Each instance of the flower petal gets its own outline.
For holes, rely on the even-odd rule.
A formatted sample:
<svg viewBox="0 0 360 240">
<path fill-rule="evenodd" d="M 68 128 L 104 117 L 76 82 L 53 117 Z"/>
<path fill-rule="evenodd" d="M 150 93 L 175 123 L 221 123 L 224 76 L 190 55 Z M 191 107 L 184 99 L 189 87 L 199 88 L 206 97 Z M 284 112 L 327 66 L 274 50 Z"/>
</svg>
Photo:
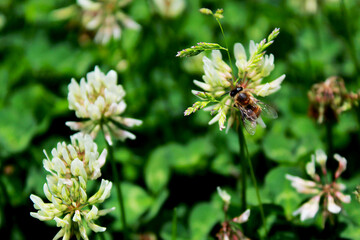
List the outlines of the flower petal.
<svg viewBox="0 0 360 240">
<path fill-rule="evenodd" d="M 300 207 L 300 208 L 293 212 L 294 217 L 295 216 L 299 214 L 301 215 L 300 217 L 301 221 L 305 221 L 306 220 L 314 217 L 318 211 L 319 210 L 319 206 L 320 196 L 318 195 L 316 195 L 307 202 Z"/>
<path fill-rule="evenodd" d="M 329 194 L 328 193 L 327 200 L 327 207 L 328 211 L 332 213 L 337 214 L 341 211 L 341 207 L 336 204 L 333 197 Z"/>
<path fill-rule="evenodd" d="M 335 179 L 339 177 L 340 176 L 342 172 L 346 170 L 347 162 L 347 161 L 343 156 L 342 158 L 339 154 L 335 154 L 334 157 L 339 163 L 339 166 L 335 174 Z"/>
<path fill-rule="evenodd" d="M 240 223 L 240 224 L 245 222 L 249 220 L 248 219 L 250 215 L 250 209 L 247 209 L 247 210 L 238 217 L 237 217 L 231 220 L 234 222 L 239 223 Z"/>
</svg>

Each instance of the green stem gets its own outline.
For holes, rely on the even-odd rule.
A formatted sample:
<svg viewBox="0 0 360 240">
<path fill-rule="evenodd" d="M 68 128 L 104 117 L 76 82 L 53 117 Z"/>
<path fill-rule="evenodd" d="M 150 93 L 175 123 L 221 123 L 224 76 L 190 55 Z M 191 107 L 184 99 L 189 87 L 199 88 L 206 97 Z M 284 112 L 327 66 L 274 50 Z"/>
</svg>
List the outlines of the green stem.
<svg viewBox="0 0 360 240">
<path fill-rule="evenodd" d="M 346 33 L 345 41 L 348 45 L 349 51 L 351 57 L 355 68 L 358 74 L 360 74 L 360 64 L 356 53 L 357 53 L 353 39 L 353 37 L 350 31 L 348 21 L 348 16 L 344 0 L 341 0 L 340 5 L 340 7 L 342 15 L 344 22 L 344 26 Z"/>
<path fill-rule="evenodd" d="M 333 154 L 333 123 L 331 122 L 327 122 L 326 125 L 326 132 L 327 144 L 328 156 L 332 156 Z"/>
<path fill-rule="evenodd" d="M 241 173 L 241 180 L 240 178 L 241 184 L 241 207 L 242 211 L 245 211 L 247 209 L 246 196 L 246 171 L 247 168 L 246 163 L 246 149 L 245 151 L 246 144 L 244 136 L 242 129 L 242 125 L 240 124 L 239 123 L 238 130 L 238 135 L 240 151 L 240 155 Z"/>
<path fill-rule="evenodd" d="M 121 189 L 121 185 L 116 167 L 115 160 L 113 154 L 113 147 L 109 145 L 105 138 L 105 140 L 108 152 L 108 158 L 111 164 L 112 172 L 113 177 L 118 197 L 119 206 L 121 221 L 122 221 L 123 231 L 126 238 L 127 235 L 127 230 L 126 217 L 124 207 L 124 201 Z"/>
<path fill-rule="evenodd" d="M 216 20 L 218 23 L 222 33 L 222 37 L 223 36 L 226 48 L 227 56 L 228 54 L 229 62 L 232 70 L 233 68 L 231 57 L 229 51 L 228 45 L 226 39 L 222 26 L 218 18 L 216 18 Z M 233 77 L 235 80 L 234 76 Z"/>
<path fill-rule="evenodd" d="M 241 140 L 240 145 L 240 151 L 243 144 L 243 149 L 245 149 L 245 157 L 248 161 L 249 166 L 252 180 L 255 188 L 256 190 L 257 200 L 258 198 L 260 212 L 263 223 L 263 227 L 265 232 L 265 238 L 267 234 L 265 216 L 261 199 L 260 193 L 258 188 L 256 179 L 253 168 L 251 160 L 249 154 L 246 142 L 242 128 L 242 125 L 240 124 L 239 123 L 238 128 L 239 140 Z"/>
<path fill-rule="evenodd" d="M 176 240 L 177 230 L 177 211 L 175 207 L 174 209 L 173 215 L 172 226 L 172 240 Z"/>
</svg>

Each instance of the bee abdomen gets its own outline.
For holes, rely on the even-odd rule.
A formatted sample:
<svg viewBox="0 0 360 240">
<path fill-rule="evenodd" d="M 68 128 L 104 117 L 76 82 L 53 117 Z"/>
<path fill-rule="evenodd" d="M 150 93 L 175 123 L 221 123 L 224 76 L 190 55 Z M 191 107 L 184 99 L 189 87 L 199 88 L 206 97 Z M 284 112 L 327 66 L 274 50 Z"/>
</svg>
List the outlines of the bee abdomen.
<svg viewBox="0 0 360 240">
<path fill-rule="evenodd" d="M 254 104 L 248 104 L 246 107 L 246 109 L 254 113 L 256 116 L 257 117 L 260 115 L 262 110 L 261 109 L 258 105 Z"/>
</svg>

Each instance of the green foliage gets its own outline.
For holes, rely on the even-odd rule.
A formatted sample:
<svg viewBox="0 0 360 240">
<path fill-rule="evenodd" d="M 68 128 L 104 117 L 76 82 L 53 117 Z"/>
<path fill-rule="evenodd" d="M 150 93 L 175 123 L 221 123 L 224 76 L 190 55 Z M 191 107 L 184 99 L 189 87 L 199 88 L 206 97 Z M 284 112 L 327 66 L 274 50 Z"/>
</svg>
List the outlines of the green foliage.
<svg viewBox="0 0 360 240">
<path fill-rule="evenodd" d="M 292 212 L 299 206 L 301 200 L 300 200 L 299 196 L 290 185 L 290 181 L 285 179 L 285 174 L 300 175 L 299 169 L 292 167 L 284 167 L 280 166 L 273 169 L 266 175 L 265 180 L 265 188 L 270 198 L 274 203 L 280 205 L 284 210 L 285 216 L 290 220 L 292 216 Z"/>
<path fill-rule="evenodd" d="M 55 235 L 55 222 L 50 225 L 42 224 L 28 215 L 33 207 L 28 197 L 31 192 L 42 196 L 45 173 L 42 167 L 43 149 L 50 150 L 58 142 L 68 139 L 73 132 L 65 126 L 65 121 L 77 121 L 76 116 L 68 109 L 67 94 L 71 78 L 79 80 L 97 65 L 106 72 L 112 69 L 118 73 L 118 82 L 125 88 L 126 115 L 143 121 L 143 125 L 135 130 L 136 139 L 117 144 L 113 155 L 119 168 L 129 229 L 134 235 L 151 234 L 158 239 L 172 240 L 172 226 L 173 208 L 177 209 L 177 240 L 199 239 L 215 239 L 223 221 L 222 202 L 216 194 L 216 186 L 222 186 L 233 196 L 228 218 L 241 214 L 239 178 L 246 174 L 248 208 L 252 211 L 249 221 L 241 226 L 245 235 L 256 240 L 262 235 L 256 194 L 249 173 L 240 171 L 239 144 L 235 128 L 220 132 L 217 126 L 207 124 L 212 116 L 201 111 L 190 117 L 185 117 L 218 101 L 214 96 L 201 92 L 193 96 L 190 91 L 193 87 L 192 79 L 201 79 L 204 72 L 201 57 L 210 55 L 211 50 L 225 50 L 233 57 L 233 46 L 235 42 L 247 43 L 251 40 L 259 42 L 250 59 L 252 65 L 259 63 L 266 52 L 275 56 L 275 69 L 268 78 L 272 79 L 284 72 L 286 77 L 279 92 L 263 100 L 278 109 L 279 119 L 269 121 L 264 118 L 267 128 L 257 127 L 255 136 L 245 135 L 267 217 L 268 239 L 358 239 L 359 233 L 360 205 L 352 193 L 360 183 L 358 160 L 360 109 L 356 107 L 340 116 L 339 121 L 332 124 L 332 134 L 330 138 L 324 125 L 319 125 L 308 116 L 307 92 L 312 85 L 334 75 L 343 77 L 347 88 L 356 93 L 360 87 L 360 50 L 358 44 L 360 40 L 360 6 L 358 1 L 312 1 L 320 4 L 315 8 L 309 8 L 304 1 L 241 1 L 187 0 L 184 11 L 172 18 L 161 15 L 154 0 L 134 0 L 122 10 L 141 25 L 140 31 L 122 27 L 121 40 L 111 40 L 106 46 L 93 43 L 94 32 L 83 27 L 75 0 L 32 0 L 22 1 L 0 0 L 0 231 L 3 239 L 27 239 L 37 231 L 43 231 L 36 239 L 49 239 Z M 305 177 L 305 166 L 316 149 L 324 149 L 327 154 L 339 153 L 349 161 L 342 177 L 347 189 L 345 193 L 352 196 L 351 204 L 343 204 L 344 211 L 322 230 L 321 214 L 314 220 L 302 222 L 291 214 L 308 198 L 297 193 L 285 177 L 285 173 Z M 108 227 L 103 237 L 108 240 L 121 238 L 121 225 L 116 192 L 113 186 L 111 197 L 102 207 L 117 207 L 115 211 L 99 220 L 99 225 Z M 71 6 L 70 18 L 56 19 L 54 10 Z M 102 174 L 105 179 L 112 180 L 110 164 L 107 159 Z M 229 49 L 225 48 L 226 44 L 217 23 L 222 24 Z M 337 166 L 328 162 L 328 170 L 335 173 Z M 100 151 L 105 147 L 105 143 L 96 138 Z M 89 238 L 101 239 L 99 233 Z M 91 185 L 90 190 L 99 186 Z M 223 114 L 220 121 L 225 122 Z"/>
<path fill-rule="evenodd" d="M 16 109 L 10 108 L 3 108 L 0 112 L 0 133 L 1 155 L 6 156 L 11 153 L 15 153 L 25 149 L 30 142 L 31 138 L 35 135 L 36 131 L 36 121 L 31 113 L 27 111 L 23 111 L 20 119 L 18 115 L 19 113 Z"/>
<path fill-rule="evenodd" d="M 189 218 L 189 223 L 191 235 L 190 239 L 195 240 L 199 240 L 206 239 L 208 234 L 214 225 L 221 219 L 222 215 L 222 211 L 218 208 L 214 207 L 212 204 L 208 203 L 198 203 L 192 210 L 190 215 Z"/>
<path fill-rule="evenodd" d="M 139 222 L 141 216 L 151 207 L 155 200 L 141 187 L 131 183 L 122 183 L 122 189 L 124 196 L 124 205 L 126 206 L 125 210 L 127 219 L 127 223 L 130 225 L 134 225 Z M 117 196 L 114 187 L 112 190 L 111 196 L 104 204 L 106 208 L 110 208 L 114 206 L 118 207 Z M 112 224 L 114 228 L 119 230 L 121 226 L 120 217 L 116 215 L 118 211 L 116 212 L 113 211 L 110 215 L 112 214 L 116 216 L 116 220 Z"/>
<path fill-rule="evenodd" d="M 152 153 L 145 168 L 145 180 L 147 185 L 149 189 L 155 193 L 159 192 L 163 188 L 165 187 L 169 180 L 170 176 L 170 168 L 171 160 L 175 158 L 178 151 L 179 146 L 175 145 L 168 145 L 168 146 L 158 149 Z"/>
</svg>

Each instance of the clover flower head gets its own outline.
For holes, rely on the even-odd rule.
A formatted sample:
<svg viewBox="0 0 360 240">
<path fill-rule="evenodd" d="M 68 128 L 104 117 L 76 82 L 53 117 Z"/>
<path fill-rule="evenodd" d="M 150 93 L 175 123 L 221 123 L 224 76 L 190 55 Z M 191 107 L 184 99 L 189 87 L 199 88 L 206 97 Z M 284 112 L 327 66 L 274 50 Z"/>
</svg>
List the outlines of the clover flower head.
<svg viewBox="0 0 360 240">
<path fill-rule="evenodd" d="M 156 7 L 157 12 L 162 16 L 166 18 L 175 18 L 181 14 L 184 11 L 186 4 L 185 0 L 153 0 L 154 3 Z"/>
<path fill-rule="evenodd" d="M 250 216 L 250 209 L 248 209 L 240 215 L 231 219 L 227 219 L 222 223 L 222 227 L 216 236 L 217 236 L 219 240 L 229 239 L 237 239 L 246 240 L 248 239 L 242 232 L 237 225 L 237 224 L 241 224 L 248 221 L 248 220 Z M 217 187 L 217 191 L 219 195 L 224 202 L 224 206 L 223 210 L 226 216 L 227 212 L 229 208 L 231 197 L 225 190 L 223 190 L 219 187 Z"/>
<path fill-rule="evenodd" d="M 51 150 L 51 159 L 45 152 L 46 158 L 43 162 L 45 170 L 49 173 L 46 178 L 47 180 L 43 188 L 45 196 L 50 203 L 46 203 L 39 197 L 33 194 L 30 197 L 37 212 L 31 212 L 30 215 L 42 221 L 54 220 L 61 229 L 53 239 L 70 239 L 73 234 L 79 239 L 88 239 L 86 231 L 86 226 L 95 232 L 102 232 L 107 229 L 94 223 L 95 220 L 113 210 L 115 208 L 100 210 L 94 205 L 101 203 L 110 196 L 112 185 L 110 181 L 102 179 L 100 188 L 95 194 L 89 197 L 87 191 L 87 181 L 98 179 L 101 175 L 100 169 L 104 164 L 107 153 L 105 149 L 100 155 L 97 150 L 97 146 L 89 135 L 85 135 L 81 133 L 77 133 L 71 137 L 71 144 L 66 145 L 64 141 Z"/>
<path fill-rule="evenodd" d="M 341 212 L 342 208 L 341 203 L 349 203 L 351 199 L 350 195 L 345 195 L 341 192 L 345 189 L 344 185 L 337 183 L 337 180 L 346 168 L 347 160 L 336 153 L 333 158 L 339 162 L 338 168 L 333 177 L 332 182 L 328 182 L 328 175 L 325 162 L 327 158 L 325 154 L 322 150 L 317 150 L 315 155 L 312 155 L 311 160 L 306 166 L 306 170 L 308 174 L 313 180 L 306 180 L 299 177 L 287 174 L 285 178 L 291 181 L 291 185 L 300 193 L 314 195 L 311 199 L 303 204 L 300 208 L 293 212 L 294 217 L 295 216 L 300 214 L 301 221 L 315 217 L 316 213 L 319 211 L 321 199 L 323 199 L 323 210 L 325 218 L 324 223 L 327 216 L 331 214 L 337 214 Z M 316 173 L 316 163 L 321 166 L 322 177 Z"/>
<path fill-rule="evenodd" d="M 88 73 L 86 77 L 87 81 L 83 77 L 80 81 L 79 85 L 74 78 L 68 86 L 69 91 L 68 95 L 69 109 L 75 110 L 76 117 L 90 119 L 83 122 L 66 122 L 66 125 L 70 127 L 73 130 L 78 130 L 90 134 L 94 139 L 101 128 L 105 133 L 105 137 L 109 144 L 112 145 L 111 134 L 116 138 L 124 141 L 126 138 L 135 139 L 135 135 L 123 129 L 119 128 L 119 126 L 124 126 L 129 128 L 141 125 L 142 121 L 135 119 L 119 116 L 126 110 L 126 105 L 124 100 L 125 92 L 122 85 L 117 84 L 117 73 L 111 69 L 106 75 L 96 66 L 94 71 Z"/>
<path fill-rule="evenodd" d="M 244 46 L 240 43 L 234 44 L 234 55 L 236 60 L 235 64 L 237 68 L 237 75 L 234 74 L 231 68 L 223 59 L 220 50 L 213 50 L 210 58 L 203 56 L 204 70 L 203 81 L 194 80 L 194 84 L 203 90 L 202 91 L 192 90 L 193 94 L 200 98 L 200 101 L 194 103 L 194 105 L 186 110 L 184 114 L 186 116 L 203 108 L 215 115 L 209 123 L 210 124 L 218 122 L 220 130 L 226 129 L 225 124 L 227 120 L 227 130 L 231 127 L 237 116 L 238 109 L 234 108 L 234 99 L 227 93 L 240 86 L 252 95 L 264 97 L 269 95 L 279 90 L 284 79 L 285 74 L 270 82 L 263 83 L 263 79 L 268 76 L 274 68 L 274 55 L 265 55 L 265 49 L 273 43 L 273 39 L 279 34 L 279 29 L 275 29 L 267 38 L 256 44 L 251 40 L 249 50 L 250 56 L 247 56 Z M 198 45 L 191 48 L 180 51 L 177 56 L 193 56 L 205 50 L 214 49 L 228 50 L 216 44 L 210 43 L 199 43 Z M 205 107 L 211 103 L 213 105 Z"/>
<path fill-rule="evenodd" d="M 313 85 L 308 93 L 308 97 L 310 102 L 309 111 L 309 115 L 315 119 L 320 123 L 331 121 L 337 121 L 341 113 L 348 110 L 352 108 L 352 106 L 358 104 L 359 97 L 359 93 L 348 92 L 345 86 L 344 80 L 338 77 L 334 76 L 333 77 L 329 77 L 326 81 L 319 83 Z"/>
<path fill-rule="evenodd" d="M 110 0 L 96 1 L 88 0 L 77 0 L 77 4 L 81 7 L 82 11 L 82 22 L 84 26 L 87 30 L 96 31 L 95 39 L 94 39 L 96 43 L 105 44 L 109 42 L 111 38 L 120 39 L 122 32 L 121 25 L 126 26 L 124 27 L 135 29 L 139 29 L 140 25 L 134 21 L 122 11 L 120 9 L 127 5 L 132 0 Z"/>
<path fill-rule="evenodd" d="M 225 221 L 222 223 L 222 227 L 218 233 L 216 235 L 219 240 L 231 239 L 248 240 L 249 240 L 239 228 L 237 225 L 240 224 L 247 222 L 250 216 L 250 209 L 247 209 L 246 211 L 241 214 L 241 215 L 230 220 Z"/>
</svg>

